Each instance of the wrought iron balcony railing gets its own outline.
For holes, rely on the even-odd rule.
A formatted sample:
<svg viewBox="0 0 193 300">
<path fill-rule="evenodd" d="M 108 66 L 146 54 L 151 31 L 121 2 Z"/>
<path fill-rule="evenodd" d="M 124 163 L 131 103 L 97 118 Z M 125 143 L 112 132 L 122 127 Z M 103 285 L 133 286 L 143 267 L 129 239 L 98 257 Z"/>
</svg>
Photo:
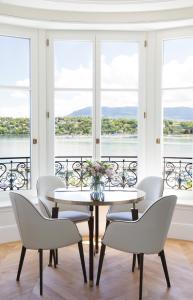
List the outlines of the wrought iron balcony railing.
<svg viewBox="0 0 193 300">
<path fill-rule="evenodd" d="M 31 168 L 30 157 L 6 157 L 4 158 L 0 158 L 0 191 L 12 190 L 29 189 L 30 189 L 31 185 L 30 174 L 31 176 Z"/>
<path fill-rule="evenodd" d="M 177 190 L 192 190 L 192 158 L 186 157 L 164 157 L 164 159 L 163 164 L 164 162 L 163 171 L 163 176 L 165 184 L 165 188 L 169 188 Z"/>
<path fill-rule="evenodd" d="M 31 164 L 30 157 L 6 157 L 4 158 L 0 158 L 0 191 L 27 189 L 31 189 Z M 163 157 L 163 176 L 165 184 L 165 188 L 180 190 L 192 190 L 192 158 L 178 157 Z M 92 158 L 88 156 L 57 156 L 55 159 L 55 174 L 61 177 L 67 187 L 79 187 L 81 190 L 90 185 L 89 179 L 83 171 L 83 166 L 86 160 Z M 105 183 L 106 189 L 110 189 L 114 187 L 122 188 L 134 186 L 137 182 L 137 171 L 138 165 L 136 156 L 103 156 L 101 159 L 112 164 L 115 174 L 113 178 L 105 178 Z"/>
<path fill-rule="evenodd" d="M 113 187 L 120 187 L 122 188 L 134 186 L 137 182 L 137 157 L 135 156 L 126 157 L 116 156 L 102 156 L 101 159 L 103 161 L 108 162 L 112 165 L 115 175 L 111 178 L 106 177 L 104 180 L 105 187 L 109 189 Z M 82 189 L 90 185 L 89 179 L 83 168 L 86 160 L 91 159 L 91 157 L 85 156 L 78 157 L 76 156 L 69 157 L 65 156 L 57 156 L 55 160 L 55 173 L 62 178 L 66 185 L 66 187 L 72 186 L 75 187 L 79 187 Z"/>
</svg>

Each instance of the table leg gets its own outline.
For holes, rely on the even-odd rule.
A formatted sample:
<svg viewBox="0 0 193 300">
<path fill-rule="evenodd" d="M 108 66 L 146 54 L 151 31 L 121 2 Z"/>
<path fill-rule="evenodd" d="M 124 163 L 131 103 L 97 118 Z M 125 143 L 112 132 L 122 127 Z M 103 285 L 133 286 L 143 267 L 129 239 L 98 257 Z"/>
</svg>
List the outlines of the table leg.
<svg viewBox="0 0 193 300">
<path fill-rule="evenodd" d="M 99 207 L 97 206 L 95 206 L 95 253 L 98 253 L 99 247 L 99 240 L 98 242 L 99 238 Z"/>
<path fill-rule="evenodd" d="M 133 208 L 131 208 L 132 218 L 133 222 L 134 221 L 138 219 L 138 209 L 136 209 L 135 204 L 134 202 L 133 204 Z M 136 254 L 133 254 L 133 259 L 132 268 L 132 272 L 134 272 L 136 260 Z M 140 263 L 139 255 L 137 255 L 138 263 L 138 268 Z"/>
<path fill-rule="evenodd" d="M 89 222 L 89 283 L 90 287 L 93 287 L 94 273 L 94 251 L 93 243 L 94 223 L 93 210 L 93 206 L 90 206 L 90 218 L 88 224 Z"/>
<path fill-rule="evenodd" d="M 134 208 L 131 208 L 132 218 L 133 222 L 134 221 L 138 219 L 138 208 L 137 210 L 134 206 Z"/>
<path fill-rule="evenodd" d="M 52 209 L 52 218 L 58 218 L 58 213 L 59 209 L 57 205 L 57 203 Z M 49 265 L 47 266 L 52 266 L 52 261 L 53 251 L 50 250 Z M 58 250 L 57 248 L 55 252 L 56 260 L 56 266 L 58 263 Z"/>
</svg>

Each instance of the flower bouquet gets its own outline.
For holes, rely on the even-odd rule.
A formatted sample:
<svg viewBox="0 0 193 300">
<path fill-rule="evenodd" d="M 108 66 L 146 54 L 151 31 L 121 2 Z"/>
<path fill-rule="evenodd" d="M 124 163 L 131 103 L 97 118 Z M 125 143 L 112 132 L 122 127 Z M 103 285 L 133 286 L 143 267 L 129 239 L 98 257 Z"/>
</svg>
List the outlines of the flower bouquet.
<svg viewBox="0 0 193 300">
<path fill-rule="evenodd" d="M 104 194 L 102 193 L 104 189 L 104 183 L 102 180 L 104 176 L 111 178 L 113 174 L 113 169 L 111 164 L 106 162 L 94 161 L 87 160 L 84 165 L 83 168 L 83 170 L 85 174 L 87 177 L 91 177 L 91 185 L 90 187 L 93 192 L 91 194 L 91 198 L 95 198 L 92 200 L 98 200 L 104 198 Z"/>
</svg>

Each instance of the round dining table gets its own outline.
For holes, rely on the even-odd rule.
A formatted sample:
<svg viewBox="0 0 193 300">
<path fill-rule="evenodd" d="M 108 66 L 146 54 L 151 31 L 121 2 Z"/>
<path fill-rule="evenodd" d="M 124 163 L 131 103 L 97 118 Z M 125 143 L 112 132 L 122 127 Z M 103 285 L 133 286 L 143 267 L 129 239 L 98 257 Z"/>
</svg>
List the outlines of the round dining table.
<svg viewBox="0 0 193 300">
<path fill-rule="evenodd" d="M 95 253 L 99 252 L 98 251 L 99 221 L 99 206 L 107 206 L 123 204 L 132 204 L 133 207 L 131 208 L 132 218 L 134 220 L 138 219 L 138 210 L 136 204 L 144 199 L 145 193 L 140 190 L 132 188 L 119 190 L 105 191 L 104 190 L 102 200 L 92 200 L 91 193 L 89 190 L 85 191 L 79 190 L 71 191 L 64 188 L 60 188 L 50 191 L 48 191 L 46 196 L 48 200 L 54 202 L 55 204 L 52 209 L 52 217 L 57 219 L 58 215 L 58 204 L 83 205 L 88 206 L 90 211 L 89 226 L 89 285 L 93 287 L 94 273 L 94 220 L 95 222 Z M 94 211 L 95 213 L 95 219 L 94 216 Z"/>
</svg>

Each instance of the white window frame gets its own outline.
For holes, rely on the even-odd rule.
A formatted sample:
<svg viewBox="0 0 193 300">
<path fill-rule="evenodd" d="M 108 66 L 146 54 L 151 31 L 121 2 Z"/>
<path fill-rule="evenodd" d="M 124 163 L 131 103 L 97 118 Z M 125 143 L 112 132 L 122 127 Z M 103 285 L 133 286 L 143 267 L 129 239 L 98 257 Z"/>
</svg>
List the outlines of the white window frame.
<svg viewBox="0 0 193 300">
<path fill-rule="evenodd" d="M 145 49 L 144 45 L 145 37 L 145 33 L 115 32 L 101 32 L 97 31 L 83 32 L 69 32 L 47 31 L 47 38 L 49 41 L 49 46 L 47 49 L 47 68 L 48 66 L 47 89 L 48 93 L 47 98 L 48 101 L 47 106 L 47 111 L 49 112 L 48 127 L 48 145 L 47 143 L 48 151 L 48 157 L 47 157 L 49 164 L 48 170 L 49 174 L 54 174 L 54 129 L 54 64 L 54 57 L 53 48 L 54 40 L 60 39 L 69 40 L 90 40 L 93 44 L 93 110 L 93 116 L 92 114 L 93 124 L 92 132 L 93 140 L 93 151 L 92 155 L 94 159 L 100 159 L 100 144 L 96 144 L 97 137 L 101 142 L 101 122 L 96 122 L 96 120 L 101 120 L 100 99 L 100 42 L 103 40 L 139 42 L 139 87 L 138 91 L 139 99 L 138 133 L 140 146 L 139 148 L 138 163 L 139 166 L 138 171 L 138 177 L 141 178 L 145 175 L 145 168 L 146 130 L 144 115 L 146 111 L 145 94 Z"/>
<path fill-rule="evenodd" d="M 166 30 L 156 33 L 155 48 L 155 59 L 154 63 L 156 64 L 155 75 L 156 80 L 155 87 L 155 97 L 156 101 L 154 103 L 154 107 L 156 119 L 157 120 L 153 126 L 155 131 L 155 137 L 159 137 L 161 142 L 159 145 L 155 145 L 154 149 L 156 160 L 155 165 L 155 169 L 157 169 L 157 174 L 162 175 L 163 161 L 163 128 L 162 95 L 162 66 L 163 60 L 162 62 L 163 57 L 162 53 L 163 45 L 164 40 L 175 39 L 185 38 L 192 37 L 193 39 L 193 27 L 186 28 Z M 176 194 L 179 200 L 189 201 L 192 200 L 193 189 L 192 191 L 165 189 L 165 194 Z"/>
<path fill-rule="evenodd" d="M 24 195 L 29 196 L 34 195 L 36 188 L 36 183 L 39 173 L 39 164 L 38 149 L 39 142 L 38 131 L 38 84 L 38 62 L 37 39 L 37 31 L 35 30 L 20 28 L 20 27 L 1 25 L 0 30 L 0 35 L 14 37 L 30 39 L 30 75 L 31 83 L 29 91 L 30 91 L 30 104 L 31 126 L 30 139 L 31 155 L 30 159 L 31 163 L 31 188 L 28 190 L 21 190 Z M 9 191 L 0 191 L 0 200 L 3 201 L 3 200 L 7 201 L 8 197 Z M 37 139 L 38 143 L 36 145 L 32 142 L 34 138 Z"/>
</svg>

